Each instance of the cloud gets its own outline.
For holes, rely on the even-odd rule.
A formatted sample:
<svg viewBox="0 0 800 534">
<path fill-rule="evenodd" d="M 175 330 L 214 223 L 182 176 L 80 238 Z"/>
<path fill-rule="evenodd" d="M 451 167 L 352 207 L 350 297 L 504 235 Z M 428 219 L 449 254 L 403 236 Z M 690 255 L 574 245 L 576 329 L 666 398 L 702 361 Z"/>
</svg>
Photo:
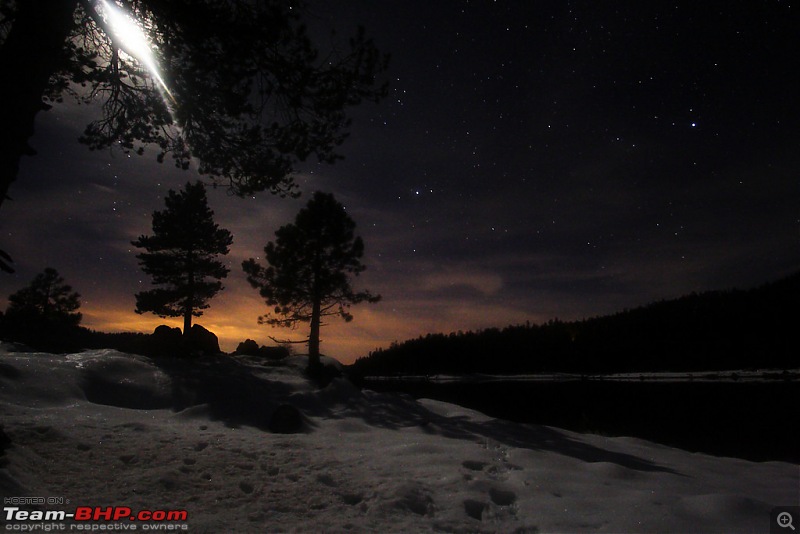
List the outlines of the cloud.
<svg viewBox="0 0 800 534">
<path fill-rule="evenodd" d="M 460 272 L 456 270 L 448 269 L 443 272 L 425 275 L 421 282 L 421 288 L 427 292 L 440 292 L 449 290 L 455 288 L 465 288 L 470 289 L 484 296 L 489 296 L 497 294 L 503 288 L 503 281 L 502 277 L 496 274 L 489 273 L 469 272 Z"/>
</svg>

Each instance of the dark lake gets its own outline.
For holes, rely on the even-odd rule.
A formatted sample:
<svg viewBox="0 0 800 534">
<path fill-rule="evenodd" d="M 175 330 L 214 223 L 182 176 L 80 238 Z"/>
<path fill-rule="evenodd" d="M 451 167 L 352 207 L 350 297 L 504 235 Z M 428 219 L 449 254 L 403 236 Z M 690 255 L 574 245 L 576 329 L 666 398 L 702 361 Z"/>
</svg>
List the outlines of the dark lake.
<svg viewBox="0 0 800 534">
<path fill-rule="evenodd" d="M 800 419 L 800 381 L 779 379 L 762 381 L 722 380 L 715 381 L 681 380 L 537 380 L 531 381 L 507 379 L 442 381 L 397 379 L 368 380 L 363 383 L 365 388 L 380 391 L 396 391 L 410 394 L 417 398 L 429 398 L 450 402 L 480 411 L 490 416 L 519 422 L 541 424 L 611 436 L 633 436 L 695 452 L 743 458 L 755 461 L 781 460 L 800 464 L 800 434 L 797 430 Z"/>
</svg>

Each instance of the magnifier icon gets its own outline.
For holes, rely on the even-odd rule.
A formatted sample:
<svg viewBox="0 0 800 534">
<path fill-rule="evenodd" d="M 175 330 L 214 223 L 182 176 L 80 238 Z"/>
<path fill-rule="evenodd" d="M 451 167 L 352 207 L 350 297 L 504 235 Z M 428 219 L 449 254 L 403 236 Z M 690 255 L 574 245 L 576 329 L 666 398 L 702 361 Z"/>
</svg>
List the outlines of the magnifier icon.
<svg viewBox="0 0 800 534">
<path fill-rule="evenodd" d="M 795 531 L 795 528 L 792 523 L 793 522 L 793 518 L 791 514 L 787 512 L 783 512 L 777 515 L 777 521 L 778 525 L 782 528 L 789 528 L 793 531 Z"/>
</svg>

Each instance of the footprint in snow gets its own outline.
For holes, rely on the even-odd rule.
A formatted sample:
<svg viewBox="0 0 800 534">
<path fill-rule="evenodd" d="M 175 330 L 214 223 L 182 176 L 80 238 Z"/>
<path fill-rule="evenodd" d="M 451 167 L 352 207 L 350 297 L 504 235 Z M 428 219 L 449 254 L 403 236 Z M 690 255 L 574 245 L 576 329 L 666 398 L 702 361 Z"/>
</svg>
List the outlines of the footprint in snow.
<svg viewBox="0 0 800 534">
<path fill-rule="evenodd" d="M 321 474 L 317 476 L 317 481 L 327 486 L 332 487 L 337 487 L 338 485 L 329 474 Z"/>
<path fill-rule="evenodd" d="M 489 494 L 490 502 L 473 499 L 467 499 L 463 501 L 464 510 L 467 516 L 480 521 L 495 520 L 515 516 L 516 512 L 515 507 L 511 506 L 516 502 L 517 497 L 514 492 L 497 488 L 489 488 Z"/>
<path fill-rule="evenodd" d="M 466 499 L 463 503 L 466 514 L 470 517 L 477 520 L 482 521 L 484 511 L 489 507 L 488 503 L 483 502 L 471 499 Z"/>
<path fill-rule="evenodd" d="M 485 462 L 468 460 L 462 461 L 462 467 L 472 471 L 482 471 L 488 464 Z"/>
<path fill-rule="evenodd" d="M 346 504 L 352 506 L 356 505 L 362 502 L 364 498 L 362 494 L 358 493 L 345 493 L 341 495 L 342 501 Z"/>
<path fill-rule="evenodd" d="M 490 498 L 493 503 L 499 506 L 510 506 L 515 502 L 517 498 L 516 494 L 512 491 L 502 489 L 498 488 L 490 488 L 489 493 Z"/>
</svg>

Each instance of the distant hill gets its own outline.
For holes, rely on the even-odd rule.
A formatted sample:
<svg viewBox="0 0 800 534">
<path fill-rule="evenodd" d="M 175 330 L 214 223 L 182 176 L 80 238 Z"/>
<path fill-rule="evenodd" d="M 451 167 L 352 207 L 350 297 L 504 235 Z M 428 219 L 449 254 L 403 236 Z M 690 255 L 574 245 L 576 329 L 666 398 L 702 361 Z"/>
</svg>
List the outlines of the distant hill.
<svg viewBox="0 0 800 534">
<path fill-rule="evenodd" d="M 607 316 L 572 322 L 554 320 L 542 325 L 525 325 L 456 334 L 432 334 L 375 351 L 355 362 L 351 369 L 357 375 L 504 373 L 529 373 L 562 372 L 588 374 L 627 372 L 684 371 L 800 367 L 800 339 L 797 334 L 800 311 L 800 272 L 783 279 L 751 290 L 712 291 L 659 302 Z"/>
</svg>

